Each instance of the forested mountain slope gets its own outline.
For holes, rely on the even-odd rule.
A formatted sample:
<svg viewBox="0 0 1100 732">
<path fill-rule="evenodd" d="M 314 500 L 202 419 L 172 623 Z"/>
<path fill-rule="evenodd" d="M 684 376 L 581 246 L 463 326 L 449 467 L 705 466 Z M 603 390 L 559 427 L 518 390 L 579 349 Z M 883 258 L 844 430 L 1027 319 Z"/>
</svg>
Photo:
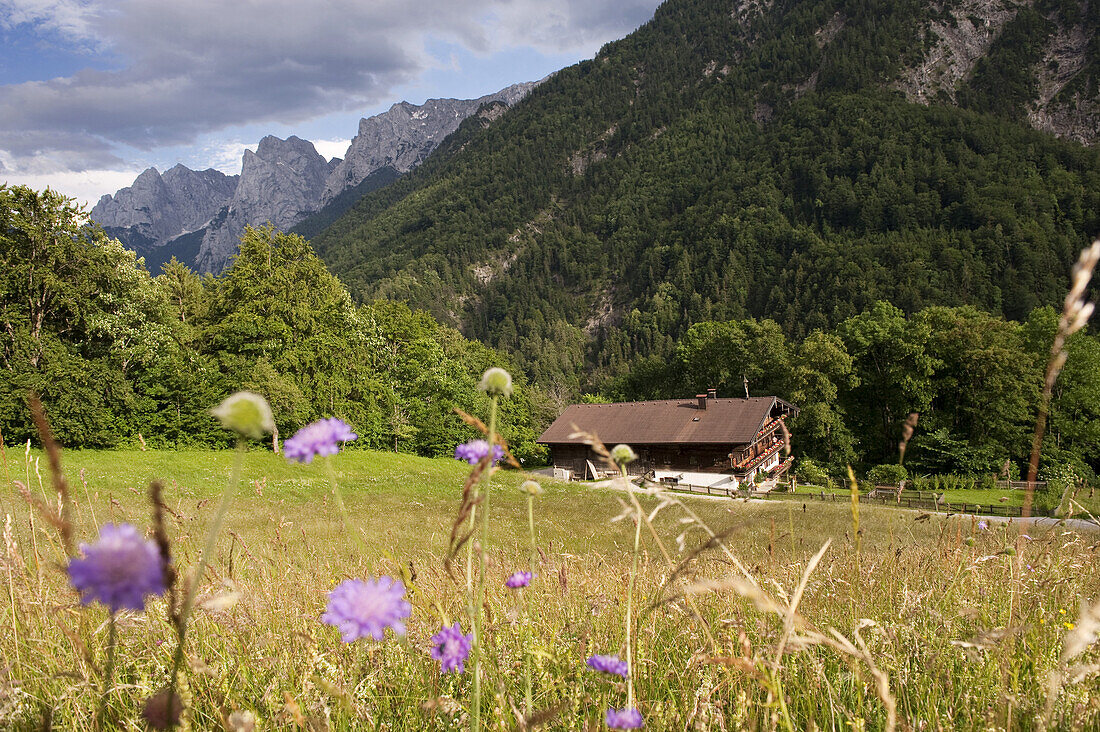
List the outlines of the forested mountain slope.
<svg viewBox="0 0 1100 732">
<path fill-rule="evenodd" d="M 669 356 L 692 322 L 768 316 L 793 338 L 835 325 L 884 299 L 911 313 L 931 305 L 974 305 L 995 314 L 1022 319 L 1037 305 L 1061 303 L 1070 263 L 1082 245 L 1100 231 L 1100 156 L 1078 126 L 1046 124 L 1057 117 L 1088 121 L 1097 99 L 1096 4 L 849 0 L 752 2 L 669 0 L 646 26 L 601 50 L 595 59 L 561 71 L 506 114 L 472 116 L 418 170 L 362 200 L 313 240 L 319 254 L 357 297 L 403 299 L 472 336 L 513 352 L 537 382 L 566 391 L 624 372 L 636 355 Z M 1031 128 L 1028 120 L 1071 137 L 1066 141 Z"/>
</svg>

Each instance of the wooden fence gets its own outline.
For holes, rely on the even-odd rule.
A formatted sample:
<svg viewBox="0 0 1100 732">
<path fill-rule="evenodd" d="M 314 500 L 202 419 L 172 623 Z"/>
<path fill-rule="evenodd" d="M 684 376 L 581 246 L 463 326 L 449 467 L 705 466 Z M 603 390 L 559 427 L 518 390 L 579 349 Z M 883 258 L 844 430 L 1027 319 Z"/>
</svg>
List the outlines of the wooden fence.
<svg viewBox="0 0 1100 732">
<path fill-rule="evenodd" d="M 1022 507 L 1002 504 L 950 503 L 936 499 L 938 494 L 928 491 L 905 492 L 927 494 L 919 496 L 904 495 L 899 499 L 895 490 L 882 490 L 859 494 L 859 502 L 865 504 L 884 505 L 923 510 L 1011 517 L 1022 517 Z M 784 491 L 761 492 L 739 490 L 735 488 L 681 484 L 671 486 L 664 484 L 655 484 L 667 489 L 732 498 L 751 498 L 773 500 L 816 501 L 839 503 L 851 502 L 850 494 L 820 493 L 791 493 Z"/>
</svg>

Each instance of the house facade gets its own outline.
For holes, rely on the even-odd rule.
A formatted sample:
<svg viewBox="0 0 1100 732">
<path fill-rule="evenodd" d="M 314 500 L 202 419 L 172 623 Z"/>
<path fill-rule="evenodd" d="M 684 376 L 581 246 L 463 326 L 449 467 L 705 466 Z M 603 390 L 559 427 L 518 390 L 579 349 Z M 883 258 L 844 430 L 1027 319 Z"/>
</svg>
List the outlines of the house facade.
<svg viewBox="0 0 1100 732">
<path fill-rule="evenodd" d="M 798 413 L 796 406 L 774 396 L 745 398 L 718 398 L 715 389 L 691 399 L 572 405 L 540 436 L 538 442 L 549 446 L 556 476 L 568 480 L 600 477 L 606 467 L 582 438 L 570 436 L 579 431 L 594 434 L 608 447 L 621 443 L 629 444 L 639 457 L 627 467 L 630 475 L 645 475 L 664 483 L 735 488 L 761 474 L 775 476 L 790 467 L 783 454 L 787 438 L 783 420 Z"/>
</svg>

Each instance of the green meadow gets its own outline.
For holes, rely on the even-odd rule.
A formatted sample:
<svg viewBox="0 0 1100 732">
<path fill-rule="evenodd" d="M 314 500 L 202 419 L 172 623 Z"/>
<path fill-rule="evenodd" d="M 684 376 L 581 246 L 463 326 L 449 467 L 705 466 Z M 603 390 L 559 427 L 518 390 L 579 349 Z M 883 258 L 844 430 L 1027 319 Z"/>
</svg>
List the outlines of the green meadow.
<svg viewBox="0 0 1100 732">
<path fill-rule="evenodd" d="M 857 520 L 845 504 L 761 503 L 639 494 L 645 513 L 635 601 L 635 701 L 648 729 L 1035 729 L 1083 729 L 1100 725 L 1095 643 L 1071 659 L 1064 655 L 1093 621 L 1081 601 L 1098 597 L 1100 534 L 1047 526 L 1022 536 L 1015 525 L 995 524 L 982 531 L 976 521 L 861 505 Z M 457 619 L 468 629 L 462 559 L 445 569 L 448 540 L 468 466 L 460 462 L 350 449 L 331 460 L 350 519 L 345 527 L 333 502 L 326 462 L 293 466 L 266 450 L 250 450 L 192 620 L 180 688 L 184 729 L 449 730 L 469 725 L 472 674 L 442 674 L 429 653 L 431 635 Z M 624 686 L 585 668 L 590 654 L 623 654 L 625 606 L 635 536 L 622 488 L 547 482 L 534 507 L 538 554 L 532 586 L 519 592 L 503 587 L 506 576 L 528 566 L 527 505 L 517 471 L 501 470 L 491 480 L 482 719 L 490 729 L 598 730 L 608 706 L 625 706 Z M 18 492 L 7 490 L 0 511 L 11 518 L 4 543 L 0 726 L 17 729 L 95 730 L 102 689 L 109 616 L 100 605 L 81 606 L 63 571 L 65 556 L 57 535 Z M 185 574 L 192 567 L 233 460 L 232 451 L 69 451 L 63 457 L 79 540 L 93 542 L 98 524 L 127 521 L 144 529 L 151 524 L 148 483 L 162 480 L 174 561 Z M 101 728 L 142 729 L 142 705 L 167 680 L 176 639 L 161 598 L 141 612 L 119 614 L 117 660 Z M 386 575 L 404 578 L 413 608 L 405 637 L 342 643 L 337 630 L 319 622 L 329 591 L 345 578 Z M 45 458 L 7 447 L 4 478 L 26 484 L 32 496 L 57 510 Z M 526 657 L 532 659 L 532 717 L 523 713 Z"/>
</svg>

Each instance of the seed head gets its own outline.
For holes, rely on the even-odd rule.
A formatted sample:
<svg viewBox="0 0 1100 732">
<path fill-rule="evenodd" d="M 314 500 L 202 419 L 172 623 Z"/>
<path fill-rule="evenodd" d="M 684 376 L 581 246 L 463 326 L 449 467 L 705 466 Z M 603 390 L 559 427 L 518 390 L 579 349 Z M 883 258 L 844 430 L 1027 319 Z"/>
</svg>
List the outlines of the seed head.
<svg viewBox="0 0 1100 732">
<path fill-rule="evenodd" d="M 637 455 L 629 445 L 624 444 L 620 444 L 611 449 L 611 457 L 614 462 L 621 467 L 637 459 Z"/>
<path fill-rule="evenodd" d="M 263 396 L 249 391 L 240 391 L 228 397 L 210 411 L 224 427 L 246 437 L 258 439 L 274 430 L 274 420 L 269 404 Z"/>
<path fill-rule="evenodd" d="M 503 369 L 498 367 L 494 367 L 485 371 L 479 384 L 479 389 L 486 392 L 490 396 L 511 396 L 513 389 L 511 375 Z"/>
<path fill-rule="evenodd" d="M 532 496 L 539 496 L 544 492 L 541 486 L 537 481 L 531 480 L 526 480 L 520 485 L 520 490 L 525 493 Z"/>
</svg>

